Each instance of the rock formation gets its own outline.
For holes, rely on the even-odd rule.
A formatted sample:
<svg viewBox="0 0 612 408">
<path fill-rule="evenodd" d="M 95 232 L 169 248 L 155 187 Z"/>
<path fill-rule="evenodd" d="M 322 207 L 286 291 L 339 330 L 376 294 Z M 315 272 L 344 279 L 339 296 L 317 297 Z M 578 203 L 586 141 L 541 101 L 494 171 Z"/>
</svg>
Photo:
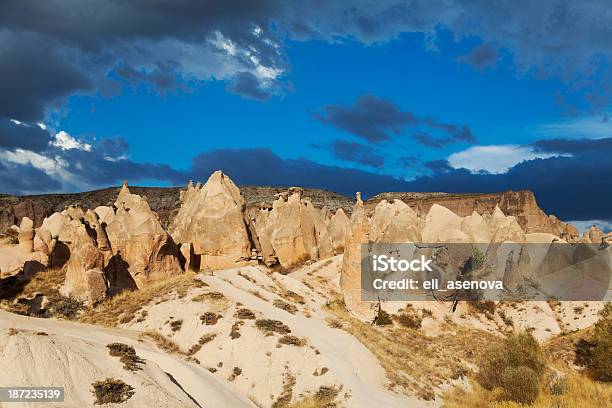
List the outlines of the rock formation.
<svg viewBox="0 0 612 408">
<path fill-rule="evenodd" d="M 107 271 L 118 265 L 125 265 L 136 285 L 140 287 L 148 282 L 183 273 L 179 260 L 179 250 L 172 238 L 164 229 L 157 216 L 150 208 L 145 198 L 130 192 L 128 187 L 125 183 L 114 204 L 116 211 L 104 229 L 108 238 L 99 237 L 98 242 L 106 246 L 105 240 L 109 242 L 115 262 L 107 267 Z M 112 274 L 123 274 L 124 271 L 116 271 Z M 100 209 L 102 213 L 109 212 L 104 209 Z"/>
<path fill-rule="evenodd" d="M 332 245 L 334 254 L 344 253 L 345 237 L 349 219 L 341 207 L 336 212 L 331 218 L 327 226 L 332 240 Z"/>
<path fill-rule="evenodd" d="M 254 228 L 260 244 L 262 256 L 266 264 L 270 265 L 276 261 L 282 266 L 286 268 L 298 265 L 309 260 L 324 259 L 342 251 L 344 238 L 343 231 L 347 218 L 340 208 L 335 219 L 328 219 L 325 210 L 318 210 L 308 198 L 302 198 L 302 189 L 292 188 L 286 192 L 281 193 L 273 203 L 272 208 L 262 208 L 254 216 Z"/>
<path fill-rule="evenodd" d="M 433 205 L 441 205 L 461 217 L 466 217 L 475 212 L 482 215 L 486 213 L 492 214 L 497 205 L 506 216 L 513 216 L 525 233 L 533 233 L 540 232 L 553 234 L 569 241 L 574 242 L 580 238 L 577 229 L 572 225 L 563 222 L 553 215 L 548 216 L 538 207 L 533 191 L 521 190 L 523 191 L 509 191 L 501 193 L 481 194 L 418 193 L 383 193 L 369 199 L 366 205 L 368 213 L 382 200 L 400 199 L 410 206 L 421 217 L 425 217 Z"/>
<path fill-rule="evenodd" d="M 312 212 L 307 209 L 308 204 L 303 202 L 299 193 L 294 193 L 287 198 L 281 196 L 273 203 L 273 207 L 268 216 L 266 225 L 262 231 L 262 235 L 269 234 L 265 239 L 269 241 L 275 255 L 282 266 L 289 267 L 310 260 L 318 260 L 317 240 Z"/>
<path fill-rule="evenodd" d="M 391 204 L 384 199 L 376 207 L 369 224 L 369 237 L 371 242 L 385 242 L 389 243 L 418 242 L 422 241 L 421 234 L 422 224 L 414 211 L 406 204 L 399 200 L 394 200 Z"/>
<path fill-rule="evenodd" d="M 601 243 L 603 240 L 605 235 L 596 225 L 592 225 L 588 231 L 585 231 L 583 238 L 589 242 L 594 243 Z"/>
<path fill-rule="evenodd" d="M 251 248 L 256 248 L 258 244 L 257 239 L 251 232 L 250 223 L 246 216 L 246 204 L 239 190 L 230 178 L 220 171 L 216 171 L 209 178 L 204 186 L 199 185 L 194 188 L 192 182 L 181 195 L 182 205 L 172 224 L 171 231 L 173 238 L 181 244 L 189 243 L 193 244 L 193 253 L 201 257 L 200 262 L 200 269 L 221 269 L 234 267 L 251 261 Z"/>
<path fill-rule="evenodd" d="M 344 253 L 340 279 L 340 286 L 342 290 L 345 303 L 349 310 L 367 313 L 367 306 L 362 303 L 361 296 L 361 245 L 370 241 L 369 234 L 369 222 L 360 193 L 357 193 L 357 201 L 353 209 L 352 214 L 347 229 Z"/>
<path fill-rule="evenodd" d="M 74 232 L 74 238 L 70 245 L 70 258 L 67 263 L 66 276 L 64 285 L 60 291 L 64 296 L 71 296 L 92 303 L 100 300 L 106 296 L 108 285 L 102 273 L 96 274 L 92 273 L 92 270 L 101 272 L 104 267 L 104 255 L 98 248 L 95 241 L 92 237 L 93 233 L 88 226 L 83 223 L 79 220 L 71 220 L 72 228 Z M 104 289 L 100 289 L 103 285 Z"/>
<path fill-rule="evenodd" d="M 22 253 L 27 254 L 34 252 L 34 224 L 32 220 L 28 217 L 24 217 L 21 221 L 19 231 L 18 239 L 19 245 L 19 249 Z"/>
</svg>

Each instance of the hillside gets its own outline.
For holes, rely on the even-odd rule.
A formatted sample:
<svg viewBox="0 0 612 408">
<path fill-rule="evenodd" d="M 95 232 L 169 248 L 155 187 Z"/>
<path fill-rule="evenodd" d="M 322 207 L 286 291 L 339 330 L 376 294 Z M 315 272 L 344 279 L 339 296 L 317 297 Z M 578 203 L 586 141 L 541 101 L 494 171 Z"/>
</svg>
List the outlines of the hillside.
<svg viewBox="0 0 612 408">
<path fill-rule="evenodd" d="M 111 187 L 103 189 L 78 193 L 50 194 L 19 196 L 0 194 L 0 231 L 4 231 L 12 225 L 18 225 L 22 218 L 26 216 L 32 219 L 37 227 L 41 225 L 44 218 L 55 212 L 61 212 L 66 206 L 78 203 L 85 209 L 93 208 L 100 206 L 112 205 L 121 187 Z M 184 187 L 146 187 L 130 186 L 130 190 L 134 193 L 146 197 L 151 209 L 158 214 L 163 225 L 167 226 L 180 207 L 179 194 Z M 350 213 L 354 199 L 336 193 L 318 189 L 303 189 L 303 196 L 311 199 L 314 205 L 318 207 L 326 206 L 334 212 L 337 208 L 343 208 L 345 212 Z M 275 187 L 241 186 L 241 191 L 247 202 L 247 207 L 271 206 L 276 194 L 286 191 L 287 187 Z"/>
</svg>

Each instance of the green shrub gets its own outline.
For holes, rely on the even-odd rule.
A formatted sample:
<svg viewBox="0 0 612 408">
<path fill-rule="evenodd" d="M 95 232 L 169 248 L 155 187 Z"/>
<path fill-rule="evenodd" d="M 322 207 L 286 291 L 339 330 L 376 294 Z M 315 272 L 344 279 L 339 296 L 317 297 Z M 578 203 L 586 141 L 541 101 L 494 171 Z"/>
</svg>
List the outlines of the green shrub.
<svg viewBox="0 0 612 408">
<path fill-rule="evenodd" d="M 124 364 L 124 369 L 130 371 L 134 371 L 141 370 L 140 365 L 144 363 L 144 360 L 137 356 L 134 348 L 126 344 L 120 343 L 112 343 L 107 345 L 110 355 L 116 357 L 120 357 L 120 361 Z"/>
<path fill-rule="evenodd" d="M 277 320 L 267 319 L 257 319 L 255 322 L 256 327 L 261 330 L 267 332 L 276 332 L 280 334 L 287 334 L 291 332 L 290 328 L 282 322 Z"/>
<path fill-rule="evenodd" d="M 294 314 L 298 311 L 297 307 L 294 305 L 279 299 L 277 299 L 273 301 L 273 305 L 276 307 L 286 311 L 289 313 Z"/>
<path fill-rule="evenodd" d="M 234 317 L 240 319 L 255 319 L 255 314 L 251 310 L 244 308 L 242 308 L 235 311 Z"/>
<path fill-rule="evenodd" d="M 68 319 L 72 319 L 76 316 L 78 312 L 84 308 L 84 303 L 77 299 L 70 297 L 63 297 L 57 301 L 52 304 L 52 310 L 54 314 L 58 314 Z"/>
<path fill-rule="evenodd" d="M 473 250 L 472 261 L 472 265 L 474 269 L 478 269 L 482 267 L 485 261 L 485 257 L 484 253 L 478 248 L 476 246 Z"/>
<path fill-rule="evenodd" d="M 200 319 L 204 325 L 214 325 L 223 317 L 219 314 L 212 312 L 205 312 L 204 314 L 200 316 Z"/>
<path fill-rule="evenodd" d="M 306 344 L 306 340 L 292 335 L 284 335 L 278 340 L 278 344 L 291 345 L 301 347 L 305 345 Z"/>
<path fill-rule="evenodd" d="M 534 402 L 538 395 L 539 391 L 538 385 L 539 381 L 538 374 L 533 370 L 525 366 L 521 366 L 517 367 L 508 367 L 504 369 L 501 378 L 501 385 L 503 389 L 502 399 L 517 402 L 523 404 L 530 404 Z"/>
<path fill-rule="evenodd" d="M 97 381 L 92 384 L 93 388 L 92 392 L 96 399 L 95 404 L 100 405 L 112 403 L 117 404 L 124 402 L 130 398 L 134 393 L 133 389 L 134 388 L 120 380 L 113 378 L 108 378 L 102 381 Z"/>
<path fill-rule="evenodd" d="M 392 323 L 391 315 L 385 311 L 381 309 L 379 309 L 378 313 L 375 320 L 376 325 L 381 326 L 393 324 Z"/>
<path fill-rule="evenodd" d="M 566 393 L 568 387 L 565 375 L 558 373 L 560 372 L 552 371 L 548 378 L 548 383 L 547 381 L 548 390 L 551 395 L 562 395 Z"/>
<path fill-rule="evenodd" d="M 509 335 L 501 346 L 495 347 L 488 351 L 480 363 L 480 370 L 477 377 L 480 384 L 489 391 L 500 386 L 504 391 L 504 398 L 519 402 L 521 398 L 528 399 L 537 397 L 538 389 L 537 385 L 545 369 L 545 358 L 536 339 L 528 332 Z M 525 390 L 525 396 L 521 397 L 517 395 L 522 386 Z M 535 397 L 532 395 L 535 386 Z"/>
<path fill-rule="evenodd" d="M 396 318 L 399 323 L 403 326 L 409 328 L 417 329 L 421 327 L 422 318 L 419 316 L 415 314 L 405 313 L 401 313 L 403 314 L 399 314 Z"/>
</svg>

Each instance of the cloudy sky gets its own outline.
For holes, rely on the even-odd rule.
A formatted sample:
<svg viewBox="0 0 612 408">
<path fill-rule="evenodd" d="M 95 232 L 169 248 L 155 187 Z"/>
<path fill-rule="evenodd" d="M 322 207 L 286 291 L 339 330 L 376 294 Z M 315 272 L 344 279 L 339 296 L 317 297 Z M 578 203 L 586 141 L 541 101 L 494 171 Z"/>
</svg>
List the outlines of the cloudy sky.
<svg viewBox="0 0 612 408">
<path fill-rule="evenodd" d="M 18 194 L 83 190 L 119 184 L 124 178 L 141 185 L 183 185 L 189 178 L 205 180 L 212 171 L 221 168 L 240 184 L 316 186 L 351 195 L 358 189 L 368 196 L 383 191 L 483 192 L 531 188 L 545 210 L 567 220 L 612 222 L 612 17 L 609 1 L 408 1 L 394 0 L 362 1 L 138 0 L 124 1 L 46 0 L 5 0 L 0 3 L 0 192 Z"/>
</svg>

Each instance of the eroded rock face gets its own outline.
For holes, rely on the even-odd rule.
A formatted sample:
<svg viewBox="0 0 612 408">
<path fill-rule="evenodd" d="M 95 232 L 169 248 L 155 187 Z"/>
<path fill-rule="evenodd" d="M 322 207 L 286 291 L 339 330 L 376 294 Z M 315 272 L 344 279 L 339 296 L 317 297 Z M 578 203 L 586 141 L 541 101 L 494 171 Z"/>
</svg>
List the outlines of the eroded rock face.
<svg viewBox="0 0 612 408">
<path fill-rule="evenodd" d="M 27 217 L 23 217 L 20 225 L 18 237 L 19 245 L 19 249 L 22 253 L 27 254 L 34 252 L 34 224 L 32 220 Z"/>
<path fill-rule="evenodd" d="M 375 208 L 374 214 L 369 223 L 369 237 L 371 242 L 403 243 L 404 242 L 420 242 L 422 224 L 414 211 L 406 204 L 399 200 L 394 200 L 391 204 L 384 199 Z"/>
<path fill-rule="evenodd" d="M 74 297 L 86 301 L 91 300 L 90 291 L 90 282 L 92 278 L 88 276 L 86 272 L 93 269 L 101 271 L 104 267 L 104 254 L 99 250 L 93 237 L 93 231 L 89 230 L 85 224 L 78 220 L 69 221 L 72 225 L 74 233 L 73 240 L 70 244 L 70 258 L 66 265 L 66 279 L 64 285 L 60 291 L 64 296 Z"/>
<path fill-rule="evenodd" d="M 344 252 L 345 238 L 347 227 L 348 227 L 349 219 L 343 210 L 340 207 L 336 212 L 331 218 L 327 226 L 332 240 L 332 245 L 334 254 L 339 254 Z"/>
<path fill-rule="evenodd" d="M 124 184 L 115 203 L 116 211 L 111 221 L 107 224 L 105 229 L 112 252 L 113 258 L 121 258 L 115 262 L 122 265 L 127 264 L 127 268 L 136 285 L 140 287 L 146 283 L 181 273 L 182 269 L 179 260 L 179 250 L 172 238 L 164 229 L 157 216 L 150 208 L 145 198 L 130 193 L 128 186 Z"/>
<path fill-rule="evenodd" d="M 370 228 L 364 205 L 358 192 L 357 199 L 347 229 L 343 260 L 340 279 L 340 284 L 346 306 L 350 311 L 367 312 L 367 308 L 361 300 L 361 244 L 368 243 L 370 239 L 369 234 Z"/>
<path fill-rule="evenodd" d="M 171 234 L 178 243 L 192 243 L 194 254 L 201 256 L 200 269 L 223 269 L 238 266 L 251 260 L 251 249 L 256 247 L 256 237 L 252 236 L 249 227 L 250 222 L 246 217 L 246 204 L 238 188 L 229 177 L 220 171 L 216 171 L 210 177 L 204 186 L 199 185 L 195 187 L 191 184 L 181 195 L 182 205 L 171 226 Z"/>
<path fill-rule="evenodd" d="M 580 237 L 576 228 L 570 224 L 561 221 L 553 215 L 547 215 L 539 207 L 533 192 L 525 190 L 519 191 L 507 191 L 502 193 L 480 194 L 419 193 L 383 193 L 369 199 L 366 204 L 370 209 L 383 199 L 400 199 L 413 208 L 420 217 L 425 217 L 433 205 L 441 205 L 461 217 L 465 217 L 475 212 L 481 215 L 492 213 L 497 205 L 503 213 L 509 216 L 513 216 L 525 233 L 551 233 L 570 242 L 576 242 Z"/>
<path fill-rule="evenodd" d="M 462 221 L 460 229 L 468 236 L 469 242 L 480 243 L 486 243 L 490 242 L 491 238 L 491 232 L 483 216 L 474 211 L 470 216 L 465 217 Z"/>
<path fill-rule="evenodd" d="M 270 231 L 270 242 L 276 256 L 282 266 L 287 267 L 302 263 L 308 260 L 314 260 L 318 259 L 318 252 L 314 221 L 312 217 L 312 212 L 307 209 L 307 203 L 303 203 L 299 193 L 294 193 L 286 199 L 280 196 L 273 204 L 273 208 L 269 215 L 267 222 L 268 227 Z"/>
<path fill-rule="evenodd" d="M 585 238 L 588 238 L 588 241 L 592 243 L 601 243 L 603 240 L 605 235 L 596 225 L 592 225 L 590 229 L 584 233 Z"/>
<path fill-rule="evenodd" d="M 526 241 L 524 232 L 518 223 L 515 217 L 511 216 L 505 216 L 499 207 L 496 207 L 492 217 L 488 223 L 489 230 L 491 231 L 491 242 L 501 243 L 504 242 L 512 242 L 521 243 Z"/>
<path fill-rule="evenodd" d="M 447 242 L 453 232 L 457 235 L 461 236 L 465 235 L 461 230 L 462 218 L 457 215 L 447 208 L 440 205 L 434 204 L 430 209 L 425 218 L 425 225 L 422 231 L 422 236 L 423 242 L 431 243 L 442 242 Z"/>
</svg>

